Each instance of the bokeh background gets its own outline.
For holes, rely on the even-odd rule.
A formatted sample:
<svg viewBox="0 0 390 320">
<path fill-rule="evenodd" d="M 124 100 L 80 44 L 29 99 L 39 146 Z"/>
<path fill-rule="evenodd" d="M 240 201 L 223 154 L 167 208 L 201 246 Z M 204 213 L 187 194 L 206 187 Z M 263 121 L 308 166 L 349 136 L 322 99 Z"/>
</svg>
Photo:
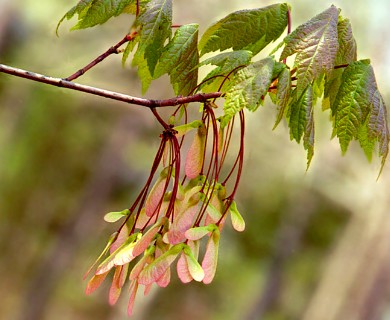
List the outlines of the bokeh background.
<svg viewBox="0 0 390 320">
<path fill-rule="evenodd" d="M 380 178 L 376 180 L 380 165 L 378 158 L 369 163 L 354 142 L 347 155 L 342 157 L 336 140 L 331 140 L 329 114 L 317 107 L 316 148 L 311 168 L 306 173 L 306 156 L 302 146 L 290 141 L 287 127 L 283 124 L 273 131 L 275 107 L 269 102 L 260 110 L 247 116 L 246 161 L 237 201 L 247 223 L 245 233 L 236 233 L 228 227 L 223 231 L 218 270 L 214 282 L 208 286 L 194 283 L 182 286 L 175 278 L 167 289 L 154 289 L 148 297 L 138 296 L 133 319 L 188 320 L 199 319 L 222 320 L 254 319 L 275 320 L 359 320 L 390 319 L 390 220 L 389 213 L 390 167 L 387 163 Z M 108 283 L 91 296 L 85 296 L 82 277 L 116 227 L 102 220 L 104 213 L 128 207 L 144 182 L 159 140 L 160 128 L 148 110 L 0 74 L 0 319 L 52 320 L 126 319 L 127 290 L 115 308 L 109 307 L 107 301 Z M 68 76 L 121 39 L 132 23 L 132 17 L 123 15 L 93 29 L 68 32 L 75 20 L 63 24 L 58 39 L 54 32 L 58 19 L 77 1 L 53 0 L 0 0 L 0 62 L 57 77 Z M 351 21 L 358 44 L 359 58 L 371 58 L 382 94 L 390 106 L 390 2 L 386 0 L 367 0 L 313 1 L 291 0 L 293 28 L 335 3 Z M 174 21 L 178 24 L 199 22 L 203 31 L 211 23 L 234 10 L 264 6 L 276 2 L 261 0 L 226 0 L 200 1 L 174 0 Z M 140 97 L 140 85 L 134 69 L 121 67 L 120 56 L 112 56 L 77 81 Z M 173 95 L 166 77 L 154 83 L 146 97 L 165 98 Z"/>
</svg>

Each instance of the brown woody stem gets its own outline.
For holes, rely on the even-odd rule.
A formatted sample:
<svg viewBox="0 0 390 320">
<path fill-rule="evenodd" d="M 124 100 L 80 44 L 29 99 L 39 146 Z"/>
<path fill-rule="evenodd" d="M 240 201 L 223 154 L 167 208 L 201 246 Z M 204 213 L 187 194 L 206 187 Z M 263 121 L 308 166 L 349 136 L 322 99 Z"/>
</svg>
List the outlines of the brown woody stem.
<svg viewBox="0 0 390 320">
<path fill-rule="evenodd" d="M 169 99 L 159 100 L 141 98 L 107 90 L 71 82 L 64 79 L 49 77 L 44 75 L 21 69 L 11 67 L 6 65 L 0 64 L 0 72 L 27 79 L 55 86 L 83 92 L 103 97 L 114 100 L 146 107 L 151 108 L 175 106 L 193 102 L 205 102 L 208 100 L 221 97 L 224 94 L 220 92 L 206 93 L 200 93 L 189 96 L 181 97 L 174 97 Z"/>
</svg>

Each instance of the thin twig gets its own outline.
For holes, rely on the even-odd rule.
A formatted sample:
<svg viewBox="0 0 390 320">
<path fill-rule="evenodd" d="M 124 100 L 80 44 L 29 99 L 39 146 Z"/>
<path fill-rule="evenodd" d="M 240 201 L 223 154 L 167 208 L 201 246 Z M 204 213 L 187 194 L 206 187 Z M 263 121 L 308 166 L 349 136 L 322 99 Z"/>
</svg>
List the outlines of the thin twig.
<svg viewBox="0 0 390 320">
<path fill-rule="evenodd" d="M 125 43 L 133 40 L 137 34 L 137 33 L 138 32 L 134 31 L 129 34 L 128 34 L 120 41 L 115 45 L 111 47 L 105 52 L 99 56 L 87 65 L 70 76 L 66 78 L 64 78 L 68 81 L 72 81 L 76 79 L 105 59 L 109 56 L 113 54 L 117 54 L 119 53 L 118 49 Z"/>
<path fill-rule="evenodd" d="M 83 92 L 103 97 L 114 100 L 151 108 L 160 107 L 176 106 L 193 102 L 206 102 L 207 100 L 221 97 L 224 94 L 220 92 L 206 93 L 199 93 L 194 95 L 182 97 L 175 97 L 168 99 L 161 100 L 147 99 L 132 96 L 120 93 L 98 88 L 84 85 L 68 81 L 64 79 L 50 77 L 29 71 L 11 67 L 6 65 L 0 64 L 0 72 L 47 84 L 55 86 Z"/>
</svg>

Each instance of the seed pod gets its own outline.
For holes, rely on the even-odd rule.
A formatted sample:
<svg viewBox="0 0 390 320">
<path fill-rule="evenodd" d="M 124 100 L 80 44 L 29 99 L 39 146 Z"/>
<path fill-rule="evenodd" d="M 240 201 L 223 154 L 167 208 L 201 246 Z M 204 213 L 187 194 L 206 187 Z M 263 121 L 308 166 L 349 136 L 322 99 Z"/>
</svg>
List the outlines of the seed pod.
<svg viewBox="0 0 390 320">
<path fill-rule="evenodd" d="M 185 166 L 185 172 L 187 177 L 191 179 L 195 178 L 201 173 L 203 165 L 204 159 L 204 154 L 206 138 L 206 131 L 204 126 L 198 127 L 198 129 L 187 155 Z"/>
</svg>

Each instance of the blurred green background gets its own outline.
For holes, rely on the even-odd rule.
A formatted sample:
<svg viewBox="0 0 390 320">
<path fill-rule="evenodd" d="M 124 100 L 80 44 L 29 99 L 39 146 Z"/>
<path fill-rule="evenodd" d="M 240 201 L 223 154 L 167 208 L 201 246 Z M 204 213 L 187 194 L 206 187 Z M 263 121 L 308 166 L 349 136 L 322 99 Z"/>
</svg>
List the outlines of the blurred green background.
<svg viewBox="0 0 390 320">
<path fill-rule="evenodd" d="M 147 297 L 138 294 L 134 319 L 187 320 L 199 319 L 226 320 L 246 319 L 283 320 L 325 320 L 390 319 L 390 224 L 389 211 L 390 165 L 386 165 L 380 179 L 375 181 L 381 164 L 377 158 L 370 165 L 355 143 L 346 156 L 342 157 L 336 140 L 330 140 L 331 132 L 328 113 L 317 108 L 316 151 L 310 170 L 306 172 L 306 156 L 302 146 L 291 142 L 285 124 L 272 131 L 276 111 L 270 102 L 260 111 L 247 115 L 246 162 L 237 201 L 247 223 L 245 233 L 235 233 L 229 226 L 223 231 L 218 270 L 214 282 L 208 286 L 194 283 L 182 285 L 175 278 L 167 289 L 154 289 Z M 82 277 L 116 227 L 103 222 L 105 212 L 127 208 L 145 181 L 158 144 L 160 128 L 148 110 L 0 74 L 0 319 L 126 319 L 127 289 L 115 308 L 107 304 L 108 282 L 91 296 L 85 296 Z M 83 66 L 122 38 L 132 23 L 131 17 L 123 15 L 91 30 L 67 32 L 76 21 L 64 22 L 58 39 L 54 32 L 58 20 L 76 1 L 0 0 L 0 63 L 6 64 L 57 77 L 66 77 Z M 359 58 L 371 58 L 380 88 L 386 101 L 390 102 L 390 18 L 390 3 L 386 0 L 292 1 L 293 28 L 333 4 L 343 9 L 342 14 L 350 18 L 358 45 Z M 235 10 L 265 6 L 275 1 L 202 0 L 196 1 L 174 0 L 174 24 L 199 22 L 203 31 L 212 22 Z M 134 69 L 121 67 L 120 56 L 112 56 L 84 76 L 77 82 L 140 96 L 140 85 Z M 153 84 L 146 97 L 165 98 L 173 95 L 166 77 Z"/>
</svg>

